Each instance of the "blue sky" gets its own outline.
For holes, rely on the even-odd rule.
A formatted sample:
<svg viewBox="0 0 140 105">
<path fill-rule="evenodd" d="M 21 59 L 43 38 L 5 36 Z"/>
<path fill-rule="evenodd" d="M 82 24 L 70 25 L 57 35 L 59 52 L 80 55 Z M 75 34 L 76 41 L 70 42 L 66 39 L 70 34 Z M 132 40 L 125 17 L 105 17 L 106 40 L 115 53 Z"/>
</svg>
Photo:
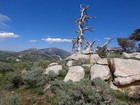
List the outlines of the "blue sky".
<svg viewBox="0 0 140 105">
<path fill-rule="evenodd" d="M 80 10 L 79 4 L 89 5 L 88 14 L 93 17 L 95 16 L 97 18 L 89 20 L 89 25 L 94 29 L 93 32 L 86 32 L 85 37 L 91 42 L 96 41 L 96 45 L 100 45 L 104 43 L 108 37 L 112 37 L 114 34 L 116 38 L 119 37 L 126 37 L 130 35 L 134 30 L 140 28 L 140 0 L 0 0 L 0 50 L 7 50 L 18 51 L 23 50 L 29 48 L 41 48 L 56 47 L 61 48 L 70 52 L 72 44 L 69 41 L 69 39 L 72 39 L 78 35 L 74 32 L 77 30 L 76 22 L 75 24 L 76 20 L 80 15 L 79 9 Z M 118 46 L 115 38 L 111 43 L 110 46 Z M 46 37 L 49 40 L 45 40 Z"/>
</svg>

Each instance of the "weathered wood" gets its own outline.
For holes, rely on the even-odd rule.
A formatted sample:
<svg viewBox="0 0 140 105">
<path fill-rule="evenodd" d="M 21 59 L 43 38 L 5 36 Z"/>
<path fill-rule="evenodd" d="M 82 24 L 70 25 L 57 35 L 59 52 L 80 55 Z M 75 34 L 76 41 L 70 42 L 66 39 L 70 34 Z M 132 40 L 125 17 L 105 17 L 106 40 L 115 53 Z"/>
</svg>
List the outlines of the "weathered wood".
<svg viewBox="0 0 140 105">
<path fill-rule="evenodd" d="M 99 50 L 106 49 L 108 44 L 115 38 L 113 37 L 109 39 L 101 46 L 97 46 L 97 50 Z"/>
<path fill-rule="evenodd" d="M 89 19 L 92 17 L 88 16 L 87 10 L 89 7 L 90 6 L 83 7 L 83 5 L 80 5 L 81 11 L 80 9 L 81 14 L 80 12 L 80 17 L 81 18 L 77 19 L 78 29 L 79 30 L 75 32 L 78 32 L 78 34 L 77 38 L 72 41 L 73 44 L 72 51 L 76 52 L 75 51 L 78 53 L 81 53 L 82 51 L 81 52 L 83 44 L 87 46 L 91 45 L 88 43 L 91 43 L 86 40 L 85 39 L 83 35 L 84 35 L 84 31 L 88 30 L 91 31 L 92 31 L 92 28 L 89 26 L 84 25 L 87 24 L 88 20 Z"/>
</svg>

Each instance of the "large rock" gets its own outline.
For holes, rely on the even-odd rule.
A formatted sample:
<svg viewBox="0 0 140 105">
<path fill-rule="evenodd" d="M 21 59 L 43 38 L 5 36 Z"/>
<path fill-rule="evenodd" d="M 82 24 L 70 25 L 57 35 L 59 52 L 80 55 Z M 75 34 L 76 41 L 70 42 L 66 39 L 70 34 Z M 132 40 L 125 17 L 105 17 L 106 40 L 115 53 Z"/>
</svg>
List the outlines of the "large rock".
<svg viewBox="0 0 140 105">
<path fill-rule="evenodd" d="M 57 75 L 59 75 L 59 71 L 62 70 L 62 65 L 53 65 L 55 66 L 51 66 L 47 68 L 46 69 L 45 74 L 47 74 L 51 71 L 52 71 Z"/>
<path fill-rule="evenodd" d="M 73 60 L 86 59 L 90 59 L 90 55 L 78 54 L 74 54 L 65 59 L 68 60 Z"/>
<path fill-rule="evenodd" d="M 97 64 L 104 65 L 108 65 L 108 63 L 107 59 L 103 58 L 105 59 L 99 59 L 97 62 Z"/>
<path fill-rule="evenodd" d="M 122 55 L 127 58 L 131 58 L 134 57 L 132 53 L 128 54 L 130 53 L 123 52 L 123 54 Z"/>
<path fill-rule="evenodd" d="M 79 81 L 84 78 L 85 73 L 84 69 L 80 66 L 72 66 L 74 67 L 70 67 L 68 72 L 65 78 L 64 79 L 65 82 L 71 80 L 74 82 Z"/>
<path fill-rule="evenodd" d="M 96 64 L 92 66 L 90 71 L 91 75 L 91 80 L 92 80 L 98 77 L 102 79 L 103 80 L 108 80 L 110 77 L 111 76 L 109 67 L 105 65 L 100 65 Z"/>
<path fill-rule="evenodd" d="M 140 53 L 136 52 L 132 53 L 128 53 L 124 52 L 123 55 L 124 57 L 129 58 L 135 58 L 140 59 Z"/>
<path fill-rule="evenodd" d="M 73 62 L 75 61 L 71 60 L 67 62 L 67 66 L 69 67 L 73 66 Z"/>
<path fill-rule="evenodd" d="M 111 65 L 114 70 L 111 70 L 115 73 L 113 73 L 114 77 L 115 77 L 113 82 L 114 82 L 115 85 L 125 85 L 133 83 L 131 82 L 139 81 L 140 79 L 140 61 L 138 60 L 126 59 L 128 60 L 123 59 L 115 58 L 111 60 Z"/>
<path fill-rule="evenodd" d="M 132 54 L 134 55 L 134 57 L 138 59 L 140 59 L 140 53 L 136 52 Z"/>
<path fill-rule="evenodd" d="M 114 85 L 112 81 L 109 83 L 111 89 L 118 91 L 122 91 L 122 89 L 117 87 L 118 86 Z"/>
<path fill-rule="evenodd" d="M 50 64 L 49 63 L 48 67 L 55 66 L 53 65 L 58 65 L 58 63 L 54 62 Z"/>
<path fill-rule="evenodd" d="M 92 54 L 90 57 L 90 63 L 93 64 L 95 63 L 100 59 L 102 58 L 97 54 Z"/>
</svg>

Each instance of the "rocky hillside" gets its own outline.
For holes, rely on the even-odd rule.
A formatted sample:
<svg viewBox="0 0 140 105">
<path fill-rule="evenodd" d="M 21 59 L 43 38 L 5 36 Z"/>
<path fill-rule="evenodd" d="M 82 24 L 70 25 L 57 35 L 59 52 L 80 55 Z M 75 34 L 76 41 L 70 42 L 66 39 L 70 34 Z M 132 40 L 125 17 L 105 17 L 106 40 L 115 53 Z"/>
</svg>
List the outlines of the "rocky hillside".
<svg viewBox="0 0 140 105">
<path fill-rule="evenodd" d="M 134 100 L 139 100 L 140 98 L 140 91 L 139 93 L 140 87 L 140 58 L 140 53 L 134 53 L 130 54 L 124 53 L 118 58 L 112 57 L 114 58 L 99 58 L 101 57 L 97 54 L 91 54 L 87 55 L 81 54 L 74 54 L 70 56 L 66 59 L 68 68 L 66 75 L 65 75 L 63 80 L 64 82 L 68 82 L 70 80 L 74 82 L 77 82 L 82 80 L 86 78 L 92 81 L 94 81 L 94 79 L 99 78 L 108 83 L 113 90 L 116 90 L 121 92 L 128 96 L 130 100 L 128 100 L 128 103 L 131 99 Z M 56 65 L 52 65 L 47 68 L 45 74 L 47 74 L 51 71 L 53 71 L 56 75 L 60 75 L 59 73 L 63 72 L 63 74 L 65 70 L 62 70 L 62 67 L 60 68 L 61 65 L 55 64 Z"/>
</svg>

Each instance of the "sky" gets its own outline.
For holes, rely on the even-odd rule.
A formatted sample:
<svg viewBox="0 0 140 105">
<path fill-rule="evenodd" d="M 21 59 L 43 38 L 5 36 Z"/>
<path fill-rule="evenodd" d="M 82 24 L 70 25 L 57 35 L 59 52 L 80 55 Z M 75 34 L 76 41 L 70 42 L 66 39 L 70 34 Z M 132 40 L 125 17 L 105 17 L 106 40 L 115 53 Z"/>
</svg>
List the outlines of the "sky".
<svg viewBox="0 0 140 105">
<path fill-rule="evenodd" d="M 85 36 L 87 40 L 91 42 L 96 41 L 95 46 L 101 45 L 106 42 L 108 38 L 115 36 L 115 38 L 122 37 L 128 37 L 136 29 L 140 28 L 140 0 L 0 0 L 0 50 L 15 51 L 19 51 L 24 50 L 30 48 L 37 48 L 41 49 L 44 48 L 55 47 L 70 51 L 72 46 L 71 40 L 78 35 L 75 31 L 77 30 L 78 26 L 76 25 L 76 21 L 80 15 L 80 4 L 87 6 L 88 4 L 89 8 L 87 11 L 91 17 L 96 17 L 96 19 L 92 19 L 87 22 L 93 28 L 93 32 L 85 32 L 84 36 Z M 116 39 L 114 39 L 109 46 L 111 47 L 118 46 Z"/>
</svg>

